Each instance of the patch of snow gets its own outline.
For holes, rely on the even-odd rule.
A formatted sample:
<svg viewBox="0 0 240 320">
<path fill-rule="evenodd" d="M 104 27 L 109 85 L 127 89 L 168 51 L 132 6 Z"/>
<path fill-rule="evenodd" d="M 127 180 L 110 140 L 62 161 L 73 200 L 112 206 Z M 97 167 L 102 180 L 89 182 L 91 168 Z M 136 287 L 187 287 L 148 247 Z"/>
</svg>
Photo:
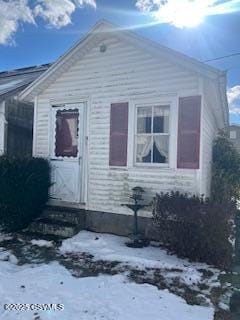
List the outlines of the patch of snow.
<svg viewBox="0 0 240 320">
<path fill-rule="evenodd" d="M 18 262 L 18 260 L 14 255 L 7 251 L 0 251 L 0 261 L 8 261 L 13 264 L 17 264 Z"/>
<path fill-rule="evenodd" d="M 177 258 L 175 255 L 170 255 L 164 250 L 158 247 L 153 247 L 151 246 L 139 249 L 126 247 L 125 242 L 129 240 L 127 238 L 108 234 L 101 234 L 85 231 L 81 231 L 74 237 L 64 240 L 60 248 L 60 252 L 67 253 L 87 252 L 93 255 L 96 260 L 119 261 L 132 265 L 145 268 L 176 269 L 184 271 L 178 274 L 187 285 L 195 284 L 201 281 L 201 273 L 196 269 L 205 269 L 209 267 L 206 264 L 200 263 L 192 263 L 186 260 Z"/>
<path fill-rule="evenodd" d="M 173 255 L 168 255 L 166 251 L 156 247 L 134 248 L 127 247 L 125 244 L 128 240 L 128 238 L 107 234 L 103 234 L 86 231 L 80 231 L 78 234 L 71 238 L 64 240 L 61 245 L 60 250 L 62 253 L 67 252 L 88 252 L 92 254 L 97 258 L 112 261 L 112 260 L 124 262 L 130 262 L 138 264 L 143 264 L 147 267 L 161 267 L 172 268 L 183 267 L 190 264 L 185 260 L 179 259 Z"/>
<path fill-rule="evenodd" d="M 224 302 L 220 302 L 218 306 L 220 306 L 218 307 L 226 311 L 229 311 L 229 304 Z"/>
<path fill-rule="evenodd" d="M 32 241 L 31 239 L 31 244 L 34 245 L 41 247 L 51 247 L 53 246 L 53 242 L 52 241 L 42 240 L 37 240 L 33 239 Z"/>
<path fill-rule="evenodd" d="M 159 290 L 152 285 L 131 283 L 122 275 L 79 278 L 74 277 L 62 266 L 57 263 L 32 267 L 31 265 L 19 266 L 13 265 L 8 262 L 0 262 L 0 294 L 1 298 L 0 315 L 0 319 L 5 320 L 29 320 L 38 319 L 45 320 L 50 319 L 55 320 L 67 320 L 72 319 L 91 320 L 95 319 L 110 320 L 152 320 L 156 319 L 167 320 L 213 320 L 213 308 L 187 305 L 183 299 L 174 295 L 166 290 Z M 12 311 L 4 310 L 3 305 L 12 303 L 33 304 L 48 304 L 52 303 L 64 305 L 64 310 L 60 311 L 37 311 L 33 310 L 29 311 Z"/>
</svg>

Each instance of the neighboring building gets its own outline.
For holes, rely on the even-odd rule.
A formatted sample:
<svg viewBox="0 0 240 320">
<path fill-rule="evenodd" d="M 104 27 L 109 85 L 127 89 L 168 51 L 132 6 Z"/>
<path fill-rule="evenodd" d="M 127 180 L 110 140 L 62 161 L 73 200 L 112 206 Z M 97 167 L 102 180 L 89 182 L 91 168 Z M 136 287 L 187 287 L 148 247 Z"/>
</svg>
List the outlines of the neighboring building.
<svg viewBox="0 0 240 320">
<path fill-rule="evenodd" d="M 43 65 L 2 72 L 0 72 L 0 155 L 5 154 L 9 156 L 15 156 L 26 157 L 32 155 L 32 137 L 33 115 L 33 102 L 20 102 L 18 98 L 19 93 L 44 72 L 48 69 L 49 65 Z"/>
<path fill-rule="evenodd" d="M 129 209 L 121 205 L 129 201 L 129 195 L 133 187 L 140 186 L 146 190 L 146 199 L 152 199 L 156 192 L 178 191 L 209 196 L 210 190 L 212 150 L 212 143 L 219 129 L 228 128 L 228 107 L 226 95 L 226 77 L 225 73 L 172 50 L 159 45 L 128 31 L 120 30 L 108 22 L 101 21 L 78 43 L 59 59 L 43 74 L 20 94 L 22 100 L 34 101 L 34 127 L 33 156 L 48 158 L 52 165 L 53 186 L 51 190 L 52 204 L 86 209 L 92 212 L 99 211 L 109 213 L 132 214 Z M 149 208 L 141 215 L 149 215 Z"/>
<path fill-rule="evenodd" d="M 230 139 L 233 144 L 239 153 L 240 153 L 240 125 L 236 124 L 231 124 L 229 130 Z"/>
</svg>

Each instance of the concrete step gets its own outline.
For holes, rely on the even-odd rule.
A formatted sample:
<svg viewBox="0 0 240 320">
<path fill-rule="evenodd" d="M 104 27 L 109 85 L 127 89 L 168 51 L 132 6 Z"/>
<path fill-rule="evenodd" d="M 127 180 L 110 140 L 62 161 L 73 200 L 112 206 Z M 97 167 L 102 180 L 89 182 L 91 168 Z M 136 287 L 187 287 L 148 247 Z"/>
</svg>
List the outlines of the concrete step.
<svg viewBox="0 0 240 320">
<path fill-rule="evenodd" d="M 55 207 L 49 207 L 45 209 L 45 210 L 41 217 L 41 218 L 45 218 L 50 219 L 56 221 L 64 222 L 73 224 L 78 226 L 79 230 L 84 229 L 85 225 L 86 215 L 84 210 L 74 209 L 63 208 Z"/>
<path fill-rule="evenodd" d="M 30 232 L 34 232 L 39 234 L 55 236 L 62 238 L 66 238 L 71 237 L 78 233 L 79 229 L 78 225 L 68 222 L 66 222 L 48 218 L 41 218 L 32 222 L 28 228 L 29 233 Z"/>
<path fill-rule="evenodd" d="M 34 239 L 35 240 L 42 240 L 51 241 L 57 244 L 62 242 L 62 237 L 54 235 L 48 234 L 44 234 L 37 232 L 33 232 L 28 229 L 26 229 L 19 232 L 17 234 L 18 238 L 20 238 L 24 240 L 30 241 Z"/>
<path fill-rule="evenodd" d="M 86 220 L 86 215 L 85 210 L 81 210 L 76 208 L 69 208 L 52 206 L 48 206 L 44 211 L 41 217 L 32 222 L 28 228 L 28 232 L 32 232 L 40 234 L 45 235 L 62 238 L 66 238 L 71 237 L 77 233 L 85 228 Z"/>
</svg>

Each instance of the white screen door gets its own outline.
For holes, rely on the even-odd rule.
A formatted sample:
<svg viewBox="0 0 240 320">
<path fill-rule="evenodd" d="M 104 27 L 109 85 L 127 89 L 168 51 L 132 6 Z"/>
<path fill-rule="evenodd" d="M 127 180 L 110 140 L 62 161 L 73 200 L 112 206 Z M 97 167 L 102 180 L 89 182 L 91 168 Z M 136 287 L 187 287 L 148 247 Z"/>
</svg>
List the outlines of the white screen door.
<svg viewBox="0 0 240 320">
<path fill-rule="evenodd" d="M 51 198 L 63 201 L 77 203 L 81 202 L 82 181 L 83 153 L 84 123 L 83 119 L 84 113 L 84 103 L 78 104 L 70 104 L 62 106 L 52 106 L 52 137 L 51 156 L 52 178 L 52 185 L 50 194 Z"/>
</svg>

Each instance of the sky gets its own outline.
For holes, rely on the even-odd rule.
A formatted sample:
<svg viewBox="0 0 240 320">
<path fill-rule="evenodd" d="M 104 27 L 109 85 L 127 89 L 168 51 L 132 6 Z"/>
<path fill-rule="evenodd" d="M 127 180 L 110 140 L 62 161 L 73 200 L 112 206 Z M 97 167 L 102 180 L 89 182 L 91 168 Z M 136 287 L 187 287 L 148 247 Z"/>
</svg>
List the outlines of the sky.
<svg viewBox="0 0 240 320">
<path fill-rule="evenodd" d="M 230 123 L 240 123 L 240 0 L 117 0 L 113 1 L 107 0 L 0 0 L 0 71 L 53 62 L 83 36 L 99 19 L 106 19 L 120 27 L 128 29 L 168 47 L 207 63 L 212 66 L 227 71 L 228 79 L 228 94 L 230 113 Z"/>
</svg>

